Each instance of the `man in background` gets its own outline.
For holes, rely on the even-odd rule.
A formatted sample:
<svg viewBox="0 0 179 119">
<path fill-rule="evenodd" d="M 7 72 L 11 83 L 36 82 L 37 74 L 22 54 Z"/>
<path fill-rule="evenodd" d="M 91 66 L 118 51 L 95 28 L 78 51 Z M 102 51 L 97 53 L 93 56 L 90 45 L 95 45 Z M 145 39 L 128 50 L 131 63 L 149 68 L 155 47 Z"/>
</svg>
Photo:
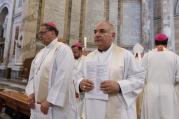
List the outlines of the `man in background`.
<svg viewBox="0 0 179 119">
<path fill-rule="evenodd" d="M 83 54 L 83 47 L 81 43 L 80 42 L 76 42 L 71 46 L 72 50 L 75 60 L 75 66 L 77 69 L 81 69 L 80 68 L 85 57 Z"/>
<path fill-rule="evenodd" d="M 79 71 L 81 68 L 83 62 L 85 58 L 85 56 L 83 54 L 83 47 L 81 43 L 80 42 L 76 42 L 71 46 L 75 60 L 75 64 L 74 62 L 76 70 Z M 84 111 L 83 105 L 84 103 L 84 99 L 83 101 L 84 97 L 84 93 L 82 91 L 81 93 L 76 90 L 76 96 L 78 104 L 78 110 L 79 114 L 78 114 L 80 118 L 81 119 L 85 118 L 84 117 L 84 115 L 82 114 L 84 114 L 83 110 Z"/>
<path fill-rule="evenodd" d="M 143 58 L 142 63 L 146 70 L 146 81 L 145 79 L 146 84 L 144 88 L 144 89 L 141 114 L 141 119 L 179 119 L 179 114 L 178 116 L 179 108 L 179 100 L 176 94 L 176 88 L 175 90 L 176 85 L 179 81 L 179 57 L 173 52 L 167 49 L 168 39 L 168 38 L 165 34 L 161 33 L 155 36 L 155 49 L 145 54 Z"/>
<path fill-rule="evenodd" d="M 144 54 L 144 49 L 142 45 L 138 43 L 134 45 L 133 49 L 133 53 L 135 57 L 135 59 L 138 61 L 136 62 L 142 63 L 142 58 Z M 141 111 L 142 96 L 143 92 L 142 94 L 143 91 L 142 91 L 137 98 L 136 102 L 137 114 L 137 118 L 140 119 Z"/>
</svg>

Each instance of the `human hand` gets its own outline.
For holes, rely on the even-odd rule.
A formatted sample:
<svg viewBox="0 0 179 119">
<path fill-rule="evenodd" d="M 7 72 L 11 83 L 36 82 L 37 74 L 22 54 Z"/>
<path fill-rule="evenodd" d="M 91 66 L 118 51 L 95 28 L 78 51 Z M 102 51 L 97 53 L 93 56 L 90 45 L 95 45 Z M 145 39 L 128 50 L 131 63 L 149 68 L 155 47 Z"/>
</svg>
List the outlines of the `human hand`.
<svg viewBox="0 0 179 119">
<path fill-rule="evenodd" d="M 41 104 L 41 108 L 40 106 L 41 111 L 43 114 L 47 114 L 50 106 L 51 106 L 51 102 L 50 104 L 49 102 L 45 100 L 45 102 L 44 100 Z"/>
<path fill-rule="evenodd" d="M 36 108 L 35 107 L 35 97 L 34 93 L 28 96 L 28 98 L 27 103 L 28 101 L 28 106 L 32 109 Z"/>
<path fill-rule="evenodd" d="M 113 80 L 107 80 L 103 81 L 100 85 L 100 89 L 104 92 L 102 93 L 109 94 L 114 94 L 119 93 L 121 89 L 120 90 L 120 86 L 117 81 Z"/>
<path fill-rule="evenodd" d="M 80 89 L 85 92 L 87 92 L 91 91 L 94 87 L 94 83 L 90 80 L 87 79 L 83 79 L 80 83 Z"/>
</svg>

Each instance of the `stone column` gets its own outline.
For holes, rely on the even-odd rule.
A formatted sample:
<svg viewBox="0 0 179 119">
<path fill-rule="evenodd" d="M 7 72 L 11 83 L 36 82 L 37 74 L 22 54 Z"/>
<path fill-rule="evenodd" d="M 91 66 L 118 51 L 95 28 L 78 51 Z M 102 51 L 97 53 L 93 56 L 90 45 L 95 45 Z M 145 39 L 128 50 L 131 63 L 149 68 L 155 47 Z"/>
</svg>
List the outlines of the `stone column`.
<svg viewBox="0 0 179 119">
<path fill-rule="evenodd" d="M 81 5 L 81 1 L 85 1 L 83 0 L 74 0 L 76 1 L 72 0 L 72 4 L 71 17 L 71 21 L 70 32 L 70 36 L 69 34 L 70 38 L 70 43 L 73 43 L 75 39 L 76 40 L 79 40 L 79 28 L 81 23 L 80 20 L 80 15 Z"/>
<path fill-rule="evenodd" d="M 120 26 L 120 46 L 128 49 L 132 49 L 133 45 L 140 42 L 141 40 L 141 0 L 121 0 L 121 6 L 120 13 L 121 11 L 120 18 L 121 23 Z"/>
<path fill-rule="evenodd" d="M 22 51 L 21 56 L 18 57 L 23 59 L 17 59 L 19 63 L 20 63 L 19 61 L 23 61 L 28 58 L 34 57 L 36 53 L 36 36 L 38 25 L 38 21 L 40 16 L 39 15 L 39 4 L 40 6 L 39 0 L 26 0 L 24 4 L 23 11 L 22 15 L 23 15 L 22 25 L 20 30 L 22 31 L 20 35 L 22 43 L 21 46 L 21 51 Z"/>
<path fill-rule="evenodd" d="M 144 50 L 147 51 L 150 49 L 152 49 L 154 45 L 154 20 L 152 19 L 154 19 L 153 15 L 154 17 L 153 10 L 153 0 L 142 0 L 142 40 L 141 42 L 144 47 Z"/>
<path fill-rule="evenodd" d="M 117 40 L 117 45 L 120 45 L 120 31 L 121 17 L 121 5 L 122 1 L 120 0 L 118 0 L 117 6 L 118 4 L 117 11 L 118 11 L 117 18 L 117 32 L 116 36 Z"/>
<path fill-rule="evenodd" d="M 87 41 L 88 47 L 94 47 L 94 30 L 93 32 L 96 23 L 100 20 L 105 19 L 104 16 L 104 0 L 87 0 L 86 5 L 86 9 L 85 24 L 84 37 L 87 37 Z"/>
<path fill-rule="evenodd" d="M 44 7 L 43 12 L 44 10 L 43 17 L 43 21 L 45 22 L 52 21 L 56 23 L 57 25 L 57 27 L 59 31 L 59 37 L 64 37 L 66 40 L 66 35 L 65 37 L 66 33 L 64 31 L 67 29 L 65 28 L 67 24 L 66 23 L 70 21 L 67 20 L 68 16 L 66 12 L 66 8 L 67 8 L 69 4 L 69 0 L 42 0 L 46 3 L 44 3 Z M 68 28 L 70 27 L 69 25 Z"/>
<path fill-rule="evenodd" d="M 109 17 L 110 5 L 111 0 L 110 1 L 108 0 L 104 0 L 104 16 L 107 21 L 109 20 Z"/>
<path fill-rule="evenodd" d="M 174 24 L 174 5 L 173 0 L 163 0 L 159 1 L 161 2 L 161 13 L 162 23 L 161 21 L 162 32 L 169 36 L 168 48 L 174 51 L 175 51 L 175 37 L 174 33 L 175 35 Z"/>
<path fill-rule="evenodd" d="M 65 3 L 66 1 L 65 10 L 65 19 L 64 24 L 65 22 L 64 27 L 64 35 L 63 33 L 64 36 L 63 37 L 65 41 L 69 44 L 70 32 L 71 20 L 71 16 L 72 4 L 72 0 L 66 0 Z"/>
<path fill-rule="evenodd" d="M 109 11 L 108 9 L 109 15 L 109 20 L 114 26 L 116 33 L 116 37 L 114 43 L 117 44 L 118 34 L 119 34 L 117 30 L 118 28 L 118 19 L 119 21 L 118 16 L 119 10 L 118 9 L 119 5 L 118 7 L 118 0 L 109 0 L 109 4 L 108 2 L 109 6 L 108 4 L 109 8 L 108 6 Z"/>
<path fill-rule="evenodd" d="M 80 16 L 80 20 L 79 33 L 79 39 L 81 43 L 82 41 L 84 45 L 84 36 L 85 26 L 85 22 L 86 8 L 86 0 L 81 0 L 81 5 Z"/>
</svg>

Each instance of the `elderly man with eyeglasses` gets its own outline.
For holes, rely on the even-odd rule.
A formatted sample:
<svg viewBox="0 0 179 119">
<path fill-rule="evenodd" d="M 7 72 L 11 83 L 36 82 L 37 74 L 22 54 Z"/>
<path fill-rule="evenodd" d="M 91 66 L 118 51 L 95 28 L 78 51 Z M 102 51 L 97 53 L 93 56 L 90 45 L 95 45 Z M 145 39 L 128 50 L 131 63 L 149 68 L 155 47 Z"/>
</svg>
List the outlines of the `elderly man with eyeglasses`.
<svg viewBox="0 0 179 119">
<path fill-rule="evenodd" d="M 31 119 L 76 119 L 77 114 L 76 109 L 77 109 L 75 99 L 75 93 L 73 87 L 73 81 L 71 78 L 72 76 L 68 74 L 73 74 L 73 69 L 74 61 L 73 54 L 70 47 L 69 47 L 63 43 L 59 42 L 57 37 L 58 35 L 58 31 L 54 22 L 49 22 L 41 25 L 40 30 L 38 36 L 41 41 L 45 46 L 36 56 L 32 63 L 31 68 L 28 85 L 27 85 L 26 89 L 26 93 L 28 96 L 28 101 L 29 105 L 31 108 Z"/>
</svg>

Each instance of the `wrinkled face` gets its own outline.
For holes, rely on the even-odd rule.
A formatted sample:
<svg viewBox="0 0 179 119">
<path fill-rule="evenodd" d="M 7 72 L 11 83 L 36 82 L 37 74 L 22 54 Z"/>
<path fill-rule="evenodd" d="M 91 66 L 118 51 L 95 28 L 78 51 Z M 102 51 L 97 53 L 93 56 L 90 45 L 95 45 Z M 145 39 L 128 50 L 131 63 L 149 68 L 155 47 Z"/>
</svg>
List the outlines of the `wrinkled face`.
<svg viewBox="0 0 179 119">
<path fill-rule="evenodd" d="M 94 30 L 94 36 L 95 34 L 94 39 L 96 46 L 97 44 L 98 49 L 103 50 L 107 49 L 108 48 L 109 48 L 112 43 L 114 38 L 115 38 L 115 33 L 112 28 L 108 23 L 104 22 L 99 22 L 96 26 Z"/>
<path fill-rule="evenodd" d="M 39 39 L 42 43 L 46 45 L 50 44 L 50 43 L 53 39 L 54 35 L 54 31 L 50 31 L 45 27 L 47 26 L 41 26 L 40 29 L 40 31 L 38 35 Z"/>
<path fill-rule="evenodd" d="M 76 59 L 80 58 L 82 54 L 82 50 L 81 50 L 77 47 L 73 47 L 72 49 L 75 60 Z"/>
</svg>

